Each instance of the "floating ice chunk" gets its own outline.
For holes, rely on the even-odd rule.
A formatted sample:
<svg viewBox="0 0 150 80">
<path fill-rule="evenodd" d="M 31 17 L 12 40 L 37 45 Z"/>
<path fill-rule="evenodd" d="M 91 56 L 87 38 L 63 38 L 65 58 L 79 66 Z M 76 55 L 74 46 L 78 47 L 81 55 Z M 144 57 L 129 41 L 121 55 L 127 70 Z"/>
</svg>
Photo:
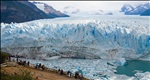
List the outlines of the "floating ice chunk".
<svg viewBox="0 0 150 80">
<path fill-rule="evenodd" d="M 150 72 L 146 72 L 144 73 L 136 73 L 135 76 L 137 79 L 142 80 L 150 80 Z"/>
<path fill-rule="evenodd" d="M 46 59 L 47 60 L 58 59 L 62 57 L 60 56 L 55 56 L 51 57 Z"/>
<path fill-rule="evenodd" d="M 118 66 L 123 66 L 126 62 L 125 58 L 120 58 L 119 60 L 114 63 L 115 64 Z"/>
<path fill-rule="evenodd" d="M 120 58 L 120 65 L 123 66 L 126 62 L 125 58 Z"/>
</svg>

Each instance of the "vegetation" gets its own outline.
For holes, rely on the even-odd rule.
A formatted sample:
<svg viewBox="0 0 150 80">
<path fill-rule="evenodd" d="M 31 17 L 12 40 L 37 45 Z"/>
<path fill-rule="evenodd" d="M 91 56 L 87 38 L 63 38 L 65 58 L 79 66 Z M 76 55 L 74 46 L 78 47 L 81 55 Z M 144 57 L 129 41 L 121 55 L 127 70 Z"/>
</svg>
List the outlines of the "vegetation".
<svg viewBox="0 0 150 80">
<path fill-rule="evenodd" d="M 9 56 L 9 54 L 1 51 L 1 53 L 0 64 L 5 62 L 5 61 Z"/>
<path fill-rule="evenodd" d="M 31 73 L 26 70 L 20 70 L 20 73 L 19 74 L 15 73 L 16 74 L 11 74 L 5 73 L 1 71 L 1 80 L 36 80 L 34 79 L 33 79 Z"/>
<path fill-rule="evenodd" d="M 2 68 L 0 73 L 1 75 L 1 79 L 0 80 L 36 80 L 34 79 L 33 79 L 31 73 L 29 71 L 22 69 L 18 70 L 20 71 L 13 74 L 9 74 L 4 71 L 3 70 Z M 4 52 L 1 51 L 1 56 L 0 60 L 1 58 L 0 63 L 4 63 L 6 60 L 6 58 L 7 60 L 10 55 L 8 53 Z"/>
</svg>

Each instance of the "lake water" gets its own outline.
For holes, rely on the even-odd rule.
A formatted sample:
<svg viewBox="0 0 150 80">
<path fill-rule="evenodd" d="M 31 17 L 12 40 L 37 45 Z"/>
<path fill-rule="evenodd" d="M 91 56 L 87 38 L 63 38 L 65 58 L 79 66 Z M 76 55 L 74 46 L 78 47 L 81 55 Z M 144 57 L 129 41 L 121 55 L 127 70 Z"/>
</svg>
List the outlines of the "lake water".
<svg viewBox="0 0 150 80">
<path fill-rule="evenodd" d="M 150 61 L 134 60 L 127 60 L 127 65 L 123 66 L 120 66 L 115 69 L 117 70 L 116 74 L 124 74 L 128 76 L 135 76 L 133 75 L 137 72 L 134 70 L 142 71 L 143 72 L 150 71 Z"/>
</svg>

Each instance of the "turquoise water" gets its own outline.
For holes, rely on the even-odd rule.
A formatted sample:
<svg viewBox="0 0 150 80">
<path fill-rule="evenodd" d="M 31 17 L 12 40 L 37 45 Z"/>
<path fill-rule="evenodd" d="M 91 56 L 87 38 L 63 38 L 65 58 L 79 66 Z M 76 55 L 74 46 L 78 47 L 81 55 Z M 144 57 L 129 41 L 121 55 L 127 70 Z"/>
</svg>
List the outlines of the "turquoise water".
<svg viewBox="0 0 150 80">
<path fill-rule="evenodd" d="M 134 70 L 138 70 L 144 72 L 149 71 L 150 73 L 150 61 L 134 60 L 127 60 L 127 65 L 117 67 L 117 69 L 115 70 L 117 70 L 116 74 L 124 74 L 128 76 L 135 76 L 133 75 L 137 72 Z"/>
</svg>

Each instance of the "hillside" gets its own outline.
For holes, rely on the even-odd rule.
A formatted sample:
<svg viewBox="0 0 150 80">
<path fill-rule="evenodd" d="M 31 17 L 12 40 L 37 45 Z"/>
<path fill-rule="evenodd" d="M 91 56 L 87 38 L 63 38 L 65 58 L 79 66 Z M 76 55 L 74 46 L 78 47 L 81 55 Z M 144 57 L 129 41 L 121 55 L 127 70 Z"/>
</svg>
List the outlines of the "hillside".
<svg viewBox="0 0 150 80">
<path fill-rule="evenodd" d="M 15 22 L 17 23 L 29 21 L 39 19 L 50 18 L 49 16 L 37 8 L 36 6 L 29 2 L 25 1 L 1 1 L 1 22 L 8 23 Z"/>
<path fill-rule="evenodd" d="M 15 76 L 18 78 L 21 76 L 21 75 L 19 74 L 23 73 L 24 71 L 24 75 L 25 74 L 28 76 L 24 78 L 26 78 L 28 80 L 28 78 L 27 77 L 30 76 L 30 74 L 32 78 L 33 76 L 33 80 L 34 79 L 38 77 L 39 78 L 35 80 L 77 80 L 79 79 L 74 79 L 74 77 L 70 78 L 68 76 L 64 75 L 59 75 L 58 73 L 51 71 L 45 71 L 47 70 L 44 71 L 36 69 L 30 67 L 26 67 L 22 66 L 19 65 L 14 62 L 9 62 L 5 63 L 7 65 L 1 65 L 2 67 L 1 72 L 3 72 L 7 74 L 11 74 L 12 75 L 16 73 L 16 74 L 20 76 Z M 5 76 L 2 76 L 1 80 L 10 80 L 9 79 L 9 77 L 7 77 L 7 79 L 6 78 Z M 17 80 L 13 78 L 15 77 L 13 77 L 11 77 L 11 80 Z M 16 79 L 19 80 L 23 80 L 25 79 Z"/>
</svg>

